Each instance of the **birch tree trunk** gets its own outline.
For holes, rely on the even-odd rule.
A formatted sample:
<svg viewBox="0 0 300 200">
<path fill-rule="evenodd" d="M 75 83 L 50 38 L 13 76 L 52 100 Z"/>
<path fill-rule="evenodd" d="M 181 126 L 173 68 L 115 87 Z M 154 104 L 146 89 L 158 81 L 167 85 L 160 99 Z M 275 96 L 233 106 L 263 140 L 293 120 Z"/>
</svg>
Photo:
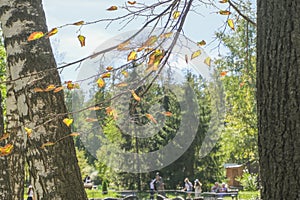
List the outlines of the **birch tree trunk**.
<svg viewBox="0 0 300 200">
<path fill-rule="evenodd" d="M 8 75 L 7 79 L 11 81 L 7 86 L 8 95 L 7 98 L 7 107 L 8 129 L 11 135 L 10 139 L 14 144 L 13 154 L 9 156 L 10 168 L 12 176 L 11 182 L 13 193 L 13 199 L 23 199 L 24 187 L 24 164 L 26 160 L 29 165 L 29 171 L 32 178 L 32 183 L 35 189 L 36 196 L 38 200 L 46 200 L 87 199 L 84 189 L 77 161 L 73 139 L 69 137 L 59 140 L 70 133 L 70 129 L 61 121 L 67 116 L 58 114 L 67 112 L 64 102 L 64 96 L 63 91 L 57 93 L 49 92 L 36 93 L 32 90 L 37 87 L 44 88 L 51 84 L 59 87 L 61 84 L 49 40 L 44 38 L 34 41 L 28 42 L 27 39 L 32 32 L 37 31 L 47 32 L 46 20 L 42 5 L 41 0 L 1 0 L 0 5 L 0 17 L 7 56 L 7 71 Z M 55 145 L 44 148 L 40 147 L 47 142 L 54 142 L 60 140 Z M 24 129 L 25 127 L 34 129 L 29 138 Z M 36 75 L 28 76 L 33 73 Z"/>
<path fill-rule="evenodd" d="M 278 199 L 285 200 L 300 199 L 300 96 L 300 4 L 299 0 L 257 0 L 257 7 L 258 9 L 257 16 L 257 91 L 258 111 L 259 149 L 262 190 L 261 195 L 263 200 L 273 200 Z"/>
</svg>

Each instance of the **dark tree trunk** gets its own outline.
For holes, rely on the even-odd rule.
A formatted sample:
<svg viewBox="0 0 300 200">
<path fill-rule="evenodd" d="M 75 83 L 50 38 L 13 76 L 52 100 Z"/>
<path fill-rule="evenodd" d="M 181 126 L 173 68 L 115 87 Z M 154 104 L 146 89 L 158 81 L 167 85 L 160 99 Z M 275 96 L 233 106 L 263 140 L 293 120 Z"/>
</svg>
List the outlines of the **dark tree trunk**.
<svg viewBox="0 0 300 200">
<path fill-rule="evenodd" d="M 257 6 L 258 10 L 257 15 L 257 86 L 258 118 L 260 168 L 262 188 L 261 194 L 263 200 L 293 200 L 300 199 L 300 95 L 300 0 L 257 0 Z"/>
<path fill-rule="evenodd" d="M 13 199 L 23 199 L 24 177 L 24 164 L 26 160 L 29 165 L 29 170 L 37 199 L 42 200 L 46 200 L 87 199 L 84 189 L 77 161 L 73 139 L 69 137 L 59 140 L 70 133 L 70 129 L 61 121 L 67 116 L 58 114 L 67 112 L 64 102 L 64 95 L 62 91 L 57 93 L 49 92 L 36 93 L 33 89 L 37 87 L 44 88 L 51 84 L 59 87 L 61 84 L 49 40 L 44 38 L 34 41 L 28 42 L 27 39 L 32 32 L 38 31 L 47 32 L 46 20 L 42 6 L 41 0 L 1 0 L 0 5 L 0 16 L 7 56 L 7 79 L 11 81 L 7 86 L 8 95 L 7 98 L 7 107 L 8 129 L 11 135 L 10 138 L 14 144 L 14 151 L 9 157 L 10 167 L 12 178 Z M 54 142 L 60 140 L 53 146 L 42 149 L 41 145 L 47 142 Z M 28 138 L 24 128 L 33 128 L 33 133 Z M 26 76 L 31 73 L 36 75 Z M 35 72 L 40 72 L 37 76 Z"/>
<path fill-rule="evenodd" d="M 12 200 L 12 199 L 10 184 L 8 165 L 7 158 L 6 156 L 1 157 L 0 155 L 0 199 Z M 1 90 L 0 92 L 0 138 L 4 137 L 3 136 L 4 130 L 3 110 L 2 106 L 3 104 L 3 100 Z M 0 146 L 4 146 L 5 144 L 5 142 L 1 141 L 0 142 Z"/>
</svg>

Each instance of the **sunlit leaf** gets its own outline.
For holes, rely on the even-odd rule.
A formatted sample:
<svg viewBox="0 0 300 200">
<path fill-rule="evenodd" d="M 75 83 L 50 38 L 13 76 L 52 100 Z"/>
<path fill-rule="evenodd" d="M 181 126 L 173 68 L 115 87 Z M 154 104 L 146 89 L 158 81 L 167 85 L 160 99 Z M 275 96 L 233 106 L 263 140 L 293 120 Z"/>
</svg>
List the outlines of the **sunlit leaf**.
<svg viewBox="0 0 300 200">
<path fill-rule="evenodd" d="M 95 107 L 88 108 L 88 110 L 97 111 L 95 110 L 100 110 L 101 108 L 99 106 L 95 106 Z"/>
<path fill-rule="evenodd" d="M 218 2 L 220 3 L 228 3 L 229 0 L 222 0 L 220 1 Z"/>
<path fill-rule="evenodd" d="M 220 77 L 221 75 L 222 77 L 227 75 L 227 71 L 223 71 L 220 73 Z"/>
<path fill-rule="evenodd" d="M 34 90 L 33 88 L 34 92 L 38 93 L 39 92 L 44 92 L 44 90 L 40 88 L 34 88 Z"/>
<path fill-rule="evenodd" d="M 211 59 L 212 58 L 208 57 L 204 60 L 204 63 L 210 67 L 211 65 Z"/>
<path fill-rule="evenodd" d="M 124 87 L 128 86 L 128 84 L 124 82 L 122 82 L 115 85 L 118 87 Z"/>
<path fill-rule="evenodd" d="M 161 35 L 160 34 L 160 38 L 169 38 L 174 34 L 171 32 L 167 32 L 169 33 L 165 33 Z"/>
<path fill-rule="evenodd" d="M 127 42 L 124 42 L 118 45 L 117 50 L 121 50 L 119 51 L 123 50 L 127 50 L 130 48 L 126 47 L 130 44 L 130 41 L 125 41 Z"/>
<path fill-rule="evenodd" d="M 173 115 L 170 111 L 166 111 L 165 113 L 164 111 L 164 115 L 169 117 Z"/>
<path fill-rule="evenodd" d="M 102 78 L 98 78 L 97 83 L 99 88 L 100 88 L 104 87 L 105 83 L 105 82 Z"/>
<path fill-rule="evenodd" d="M 106 114 L 109 115 L 110 115 L 113 109 L 110 107 L 108 107 L 104 110 L 106 110 Z"/>
<path fill-rule="evenodd" d="M 132 5 L 136 4 L 136 1 L 128 1 L 127 0 L 128 4 Z"/>
<path fill-rule="evenodd" d="M 121 72 L 125 78 L 127 78 L 129 74 L 128 73 L 128 72 L 124 70 L 124 71 Z"/>
<path fill-rule="evenodd" d="M 134 90 L 131 90 L 131 93 L 134 99 L 139 102 L 141 99 L 135 92 Z"/>
<path fill-rule="evenodd" d="M 137 52 L 133 50 L 133 51 L 130 52 L 127 58 L 127 61 L 136 60 L 137 56 Z"/>
<path fill-rule="evenodd" d="M 112 6 L 106 10 L 110 11 L 114 11 L 118 9 L 118 7 L 116 6 Z"/>
<path fill-rule="evenodd" d="M 226 10 L 223 10 L 219 11 L 219 14 L 224 15 L 230 15 L 231 13 L 231 12 Z"/>
<path fill-rule="evenodd" d="M 54 35 L 58 32 L 58 29 L 56 28 L 51 29 L 48 33 L 47 32 L 46 38 L 48 38 Z"/>
<path fill-rule="evenodd" d="M 150 114 L 148 114 L 148 113 L 144 115 L 151 121 L 156 124 L 157 124 L 157 122 L 155 118 Z"/>
<path fill-rule="evenodd" d="M 158 70 L 158 67 L 161 61 L 164 56 L 164 52 L 162 50 L 158 49 L 156 50 L 150 54 L 148 62 L 148 68 L 145 70 L 150 71 L 154 71 Z"/>
<path fill-rule="evenodd" d="M 176 19 L 180 16 L 181 13 L 179 11 L 175 11 L 174 13 L 173 11 L 173 18 Z"/>
<path fill-rule="evenodd" d="M 88 122 L 97 122 L 98 120 L 94 118 L 86 118 L 85 121 Z"/>
<path fill-rule="evenodd" d="M 191 60 L 201 55 L 201 50 L 196 50 L 198 51 L 193 52 L 191 56 Z"/>
<path fill-rule="evenodd" d="M 106 78 L 110 78 L 111 77 L 111 73 L 109 72 L 107 72 L 101 75 L 102 80 L 103 79 Z"/>
<path fill-rule="evenodd" d="M 155 35 L 152 35 L 154 36 L 149 37 L 146 41 L 143 46 L 149 47 L 150 46 L 154 45 L 155 43 L 158 39 L 159 38 Z"/>
<path fill-rule="evenodd" d="M 118 115 L 117 116 L 117 111 L 114 109 L 110 107 L 107 107 L 106 110 L 106 114 L 112 116 L 113 116 L 114 119 L 117 119 Z"/>
<path fill-rule="evenodd" d="M 73 133 L 69 134 L 69 136 L 73 137 L 78 136 L 81 134 L 77 132 L 71 132 Z"/>
<path fill-rule="evenodd" d="M 84 24 L 84 21 L 80 21 L 73 23 L 73 25 L 79 26 Z"/>
<path fill-rule="evenodd" d="M 34 32 L 32 33 L 31 33 L 27 40 L 30 41 L 38 39 L 43 37 L 44 35 L 44 33 L 42 32 Z"/>
<path fill-rule="evenodd" d="M 81 46 L 82 47 L 86 46 L 85 45 L 85 41 L 86 37 L 82 35 L 79 35 L 77 36 Z"/>
<path fill-rule="evenodd" d="M 48 142 L 44 143 L 41 147 L 43 150 L 45 147 L 52 146 L 56 143 L 54 142 Z"/>
<path fill-rule="evenodd" d="M 53 92 L 56 93 L 64 89 L 64 87 L 62 86 L 55 88 Z"/>
<path fill-rule="evenodd" d="M 28 137 L 31 137 L 31 135 L 33 131 L 32 129 L 25 127 L 24 128 L 26 132 Z"/>
<path fill-rule="evenodd" d="M 113 67 L 111 66 L 109 66 L 105 68 L 107 69 L 105 70 L 109 71 L 113 70 Z"/>
<path fill-rule="evenodd" d="M 199 41 L 201 42 L 197 42 L 198 47 L 199 46 L 203 46 L 206 45 L 206 41 L 204 40 Z"/>
<path fill-rule="evenodd" d="M 47 87 L 44 91 L 47 92 L 54 90 L 56 88 L 55 85 L 52 84 L 48 86 Z"/>
<path fill-rule="evenodd" d="M 227 22 L 229 27 L 233 30 L 235 30 L 234 21 L 232 19 L 228 19 L 228 21 Z"/>
<path fill-rule="evenodd" d="M 67 85 L 67 89 L 71 90 L 75 88 L 75 84 L 71 81 L 67 81 L 65 82 Z"/>
<path fill-rule="evenodd" d="M 0 141 L 4 140 L 8 138 L 10 134 L 8 133 L 4 133 L 0 139 Z"/>
<path fill-rule="evenodd" d="M 11 153 L 13 148 L 13 145 L 11 144 L 7 144 L 3 147 L 0 147 L 0 156 L 5 156 Z"/>
<path fill-rule="evenodd" d="M 73 123 L 73 119 L 68 118 L 64 118 L 66 119 L 63 119 L 63 123 L 67 125 L 68 127 Z"/>
</svg>

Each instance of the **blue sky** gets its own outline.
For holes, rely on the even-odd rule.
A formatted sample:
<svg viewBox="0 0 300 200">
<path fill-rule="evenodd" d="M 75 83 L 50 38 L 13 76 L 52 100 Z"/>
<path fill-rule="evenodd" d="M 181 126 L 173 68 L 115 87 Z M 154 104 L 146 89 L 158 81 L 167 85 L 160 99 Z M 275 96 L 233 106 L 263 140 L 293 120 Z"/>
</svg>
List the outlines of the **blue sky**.
<svg viewBox="0 0 300 200">
<path fill-rule="evenodd" d="M 70 62 L 81 58 L 91 54 L 99 45 L 113 37 L 127 31 L 133 30 L 138 28 L 143 24 L 136 23 L 130 24 L 124 29 L 120 31 L 118 30 L 119 26 L 116 22 L 106 29 L 106 23 L 99 23 L 83 27 L 79 33 L 86 36 L 86 47 L 80 47 L 77 37 L 78 33 L 78 27 L 74 26 L 69 26 L 59 30 L 59 32 L 50 39 L 55 41 L 53 47 L 56 54 L 65 54 L 59 59 L 59 62 Z M 104 18 L 111 18 L 117 16 L 121 11 L 116 11 L 110 12 L 105 10 L 112 5 L 123 5 L 127 1 L 116 0 L 112 1 L 106 0 L 88 0 L 84 1 L 80 0 L 43 0 L 44 9 L 47 17 L 47 22 L 49 29 L 62 25 L 82 20 L 87 21 L 92 21 Z M 196 42 L 204 39 L 208 43 L 214 40 L 214 33 L 220 29 L 226 20 L 226 17 L 216 14 L 217 9 L 202 7 L 196 9 L 201 15 L 191 12 L 188 17 L 184 30 L 185 35 Z M 212 58 L 218 54 L 217 50 L 211 51 L 218 44 L 215 43 L 205 48 L 205 50 Z M 74 69 L 65 69 L 62 76 L 65 79 L 71 78 L 70 73 L 74 74 Z"/>
</svg>

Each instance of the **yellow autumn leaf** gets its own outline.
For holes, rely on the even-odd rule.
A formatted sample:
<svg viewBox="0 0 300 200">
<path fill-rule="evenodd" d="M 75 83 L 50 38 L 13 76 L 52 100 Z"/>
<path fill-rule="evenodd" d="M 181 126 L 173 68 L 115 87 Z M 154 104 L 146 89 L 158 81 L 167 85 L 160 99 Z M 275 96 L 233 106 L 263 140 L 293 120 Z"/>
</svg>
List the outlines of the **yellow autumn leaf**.
<svg viewBox="0 0 300 200">
<path fill-rule="evenodd" d="M 201 55 L 201 50 L 196 50 L 198 51 L 193 52 L 191 56 L 191 60 Z"/>
<path fill-rule="evenodd" d="M 48 38 L 54 35 L 58 32 L 58 29 L 56 28 L 51 29 L 48 33 L 47 32 L 46 38 Z"/>
<path fill-rule="evenodd" d="M 224 15 L 230 15 L 232 13 L 229 11 L 225 10 L 221 10 L 220 9 L 219 14 Z"/>
<path fill-rule="evenodd" d="M 68 118 L 64 118 L 66 119 L 63 119 L 63 123 L 65 123 L 68 127 L 73 123 L 73 119 Z"/>
<path fill-rule="evenodd" d="M 109 72 L 107 72 L 101 75 L 102 80 L 103 79 L 106 78 L 110 78 L 111 77 L 111 73 Z"/>
<path fill-rule="evenodd" d="M 13 148 L 13 145 L 11 144 L 7 144 L 3 147 L 0 147 L 0 156 L 5 156 L 11 153 Z"/>
<path fill-rule="evenodd" d="M 24 128 L 26 132 L 28 137 L 32 137 L 31 136 L 33 130 L 29 128 L 25 127 Z"/>
<path fill-rule="evenodd" d="M 174 115 L 169 111 L 165 111 L 167 112 L 164 112 L 164 115 L 169 117 L 170 116 Z"/>
<path fill-rule="evenodd" d="M 0 139 L 0 141 L 4 140 L 8 138 L 10 134 L 8 133 L 4 133 Z"/>
<path fill-rule="evenodd" d="M 169 38 L 174 34 L 172 32 L 169 32 L 165 33 L 161 35 L 160 34 L 160 38 Z"/>
<path fill-rule="evenodd" d="M 104 87 L 105 83 L 105 81 L 101 78 L 100 77 L 97 81 L 98 87 L 100 88 Z"/>
<path fill-rule="evenodd" d="M 134 99 L 139 102 L 141 99 L 135 92 L 134 90 L 131 90 L 131 93 Z"/>
<path fill-rule="evenodd" d="M 56 93 L 64 89 L 64 87 L 62 86 L 55 88 L 53 92 Z"/>
<path fill-rule="evenodd" d="M 199 46 L 203 46 L 206 45 L 206 41 L 204 40 L 199 41 L 201 42 L 197 42 L 198 47 Z"/>
<path fill-rule="evenodd" d="M 81 134 L 77 132 L 71 132 L 73 133 L 69 134 L 69 136 L 73 137 L 78 136 Z"/>
<path fill-rule="evenodd" d="M 55 85 L 51 84 L 49 85 L 48 85 L 46 89 L 43 91 L 48 92 L 54 90 L 56 88 Z"/>
<path fill-rule="evenodd" d="M 228 19 L 228 21 L 227 22 L 229 27 L 233 30 L 235 30 L 234 21 L 232 19 Z"/>
<path fill-rule="evenodd" d="M 220 77 L 221 75 L 222 77 L 227 75 L 227 71 L 223 71 L 220 73 Z"/>
<path fill-rule="evenodd" d="M 113 67 L 111 66 L 109 66 L 105 68 L 107 69 L 105 70 L 109 71 L 113 70 Z"/>
<path fill-rule="evenodd" d="M 127 71 L 123 71 L 121 72 L 125 78 L 127 78 L 129 74 L 128 73 Z"/>
<path fill-rule="evenodd" d="M 222 0 L 220 1 L 218 2 L 220 3 L 228 3 L 228 0 Z"/>
<path fill-rule="evenodd" d="M 117 50 L 121 50 L 119 51 L 123 50 L 127 50 L 130 48 L 127 47 L 130 43 L 129 39 L 128 41 L 122 43 L 118 45 Z"/>
<path fill-rule="evenodd" d="M 99 106 L 95 106 L 87 109 L 89 110 L 96 111 L 96 110 L 100 110 L 101 108 Z"/>
<path fill-rule="evenodd" d="M 43 144 L 42 144 L 41 148 L 43 149 L 48 146 L 51 146 L 55 144 L 55 142 L 47 142 Z"/>
<path fill-rule="evenodd" d="M 73 23 L 73 25 L 79 26 L 84 24 L 84 21 L 80 21 Z"/>
<path fill-rule="evenodd" d="M 148 114 L 148 113 L 144 115 L 151 121 L 156 124 L 157 124 L 157 122 L 155 118 L 150 114 Z"/>
<path fill-rule="evenodd" d="M 118 115 L 117 116 L 117 111 L 114 109 L 110 107 L 107 107 L 106 110 L 106 114 L 112 116 L 113 116 L 114 119 L 117 119 Z"/>
<path fill-rule="evenodd" d="M 211 65 L 211 59 L 212 58 L 208 57 L 204 60 L 204 63 L 210 67 Z"/>
<path fill-rule="evenodd" d="M 79 35 L 77 36 L 81 46 L 82 47 L 86 46 L 85 45 L 85 41 L 86 37 L 82 35 Z"/>
<path fill-rule="evenodd" d="M 127 0 L 128 4 L 132 5 L 136 4 L 136 1 L 128 1 Z"/>
<path fill-rule="evenodd" d="M 175 11 L 174 13 L 173 11 L 173 18 L 176 19 L 180 16 L 180 12 L 179 11 Z"/>
<path fill-rule="evenodd" d="M 112 6 L 106 10 L 110 11 L 114 11 L 118 9 L 118 7 L 116 6 Z"/>
<path fill-rule="evenodd" d="M 27 40 L 30 41 L 38 39 L 43 37 L 44 35 L 44 33 L 42 32 L 34 32 L 32 33 L 31 33 Z"/>
<path fill-rule="evenodd" d="M 158 39 L 159 38 L 155 35 L 154 35 L 150 37 L 146 40 L 146 41 L 143 46 L 150 47 L 148 46 L 153 46 Z"/>
<path fill-rule="evenodd" d="M 130 52 L 127 58 L 127 61 L 136 60 L 137 56 L 137 52 L 133 50 L 133 51 Z"/>
<path fill-rule="evenodd" d="M 163 50 L 158 49 L 156 50 L 150 54 L 148 62 L 148 66 L 146 70 L 147 71 L 154 71 L 158 70 L 158 67 L 160 63 L 164 56 L 164 54 Z"/>
</svg>

